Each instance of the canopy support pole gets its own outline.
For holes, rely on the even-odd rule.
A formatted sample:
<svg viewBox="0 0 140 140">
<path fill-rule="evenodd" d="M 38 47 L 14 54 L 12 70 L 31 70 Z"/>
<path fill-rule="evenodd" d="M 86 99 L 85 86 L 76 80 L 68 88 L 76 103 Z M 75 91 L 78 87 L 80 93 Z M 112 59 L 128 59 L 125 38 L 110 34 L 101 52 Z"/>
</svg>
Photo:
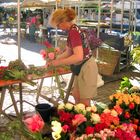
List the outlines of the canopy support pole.
<svg viewBox="0 0 140 140">
<path fill-rule="evenodd" d="M 21 59 L 21 53 L 20 40 L 20 0 L 16 1 L 18 2 L 18 12 L 17 13 L 18 17 L 17 15 L 18 27 L 18 44 L 17 42 L 18 46 L 18 59 L 22 60 Z"/>
</svg>

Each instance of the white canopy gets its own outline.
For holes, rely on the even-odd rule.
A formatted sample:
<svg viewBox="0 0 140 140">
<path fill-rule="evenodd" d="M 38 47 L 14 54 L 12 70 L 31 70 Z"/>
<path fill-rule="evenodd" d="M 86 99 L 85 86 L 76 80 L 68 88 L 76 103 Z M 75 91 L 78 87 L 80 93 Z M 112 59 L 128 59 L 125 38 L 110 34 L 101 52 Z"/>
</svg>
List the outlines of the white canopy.
<svg viewBox="0 0 140 140">
<path fill-rule="evenodd" d="M 25 8 L 26 7 L 46 7 L 48 3 L 48 0 L 24 0 L 21 5 L 21 7 Z"/>
<path fill-rule="evenodd" d="M 0 3 L 0 7 L 9 8 L 16 8 L 17 6 L 17 2 L 3 2 L 5 3 Z"/>
</svg>

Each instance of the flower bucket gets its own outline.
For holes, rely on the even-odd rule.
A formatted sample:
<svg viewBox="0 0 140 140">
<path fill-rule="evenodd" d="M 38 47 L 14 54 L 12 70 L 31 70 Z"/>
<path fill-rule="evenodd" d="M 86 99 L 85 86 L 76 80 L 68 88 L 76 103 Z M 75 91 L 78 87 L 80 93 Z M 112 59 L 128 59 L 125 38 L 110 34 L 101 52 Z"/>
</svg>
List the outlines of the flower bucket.
<svg viewBox="0 0 140 140">
<path fill-rule="evenodd" d="M 51 109 L 52 109 L 51 105 L 43 103 L 41 104 L 39 104 L 35 106 L 36 111 L 39 113 L 44 121 L 45 122 L 49 122 L 50 121 L 51 113 Z"/>
</svg>

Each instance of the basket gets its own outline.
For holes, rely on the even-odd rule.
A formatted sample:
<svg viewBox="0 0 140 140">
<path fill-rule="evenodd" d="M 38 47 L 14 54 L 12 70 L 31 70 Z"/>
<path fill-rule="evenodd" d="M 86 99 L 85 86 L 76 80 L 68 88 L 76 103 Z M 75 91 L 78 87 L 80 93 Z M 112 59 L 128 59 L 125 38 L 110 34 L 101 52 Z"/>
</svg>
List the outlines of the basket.
<svg viewBox="0 0 140 140">
<path fill-rule="evenodd" d="M 98 69 L 99 73 L 103 75 L 109 76 L 113 75 L 115 68 L 119 60 L 120 56 L 120 52 L 115 50 L 112 50 L 108 48 L 99 48 L 98 51 L 98 57 L 97 61 Z"/>
</svg>

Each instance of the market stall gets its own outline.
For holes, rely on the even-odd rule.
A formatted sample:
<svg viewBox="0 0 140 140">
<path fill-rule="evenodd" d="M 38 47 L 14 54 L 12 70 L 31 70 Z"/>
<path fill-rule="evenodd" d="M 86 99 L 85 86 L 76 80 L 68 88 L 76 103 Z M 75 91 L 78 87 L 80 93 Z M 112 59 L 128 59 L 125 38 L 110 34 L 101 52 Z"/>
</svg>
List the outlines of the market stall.
<svg viewBox="0 0 140 140">
<path fill-rule="evenodd" d="M 12 69 L 12 72 L 9 68 L 5 67 L 2 67 L 0 70 L 1 74 L 0 83 L 1 95 L 0 102 L 1 100 L 0 109 L 0 114 L 5 114 L 3 115 L 8 116 L 5 112 L 9 107 L 13 106 L 16 114 L 14 115 L 16 116 L 20 119 L 22 120 L 23 116 L 23 102 L 25 102 L 29 104 L 30 105 L 35 106 L 22 98 L 22 83 L 27 83 L 33 86 L 34 86 L 37 84 L 33 81 L 41 79 L 42 80 L 44 80 L 46 78 L 52 77 L 56 77 L 56 72 L 57 74 L 57 79 L 59 74 L 59 76 L 70 73 L 70 70 L 65 68 L 57 68 L 55 72 L 52 68 L 52 70 L 48 70 L 42 67 L 34 67 L 27 69 L 22 70 L 15 68 Z M 43 95 L 41 93 L 42 84 L 41 83 L 38 87 L 37 85 L 37 102 L 38 102 L 38 98 L 41 97 L 45 99 L 51 103 L 55 106 L 57 106 L 59 101 L 61 100 L 62 100 L 65 102 L 67 102 L 69 97 L 72 86 L 73 80 L 73 78 L 72 78 L 69 84 L 69 86 L 67 90 L 65 91 L 66 95 L 64 98 L 64 95 L 62 99 L 62 97 L 59 97 L 58 100 L 53 99 Z M 8 90 L 9 93 L 13 104 L 5 108 L 3 108 L 4 99 L 5 99 L 6 90 Z M 19 98 L 18 102 L 20 103 L 20 110 L 19 108 L 12 89 L 14 84 L 17 84 L 19 88 Z M 57 86 L 58 86 L 58 90 L 61 90 L 59 86 L 59 82 L 56 82 Z M 18 61 L 19 63 L 19 60 L 15 61 L 17 62 Z M 64 94 L 63 92 L 62 94 Z M 21 69 L 21 66 L 20 67 Z M 60 98 L 60 100 L 59 99 Z"/>
</svg>

